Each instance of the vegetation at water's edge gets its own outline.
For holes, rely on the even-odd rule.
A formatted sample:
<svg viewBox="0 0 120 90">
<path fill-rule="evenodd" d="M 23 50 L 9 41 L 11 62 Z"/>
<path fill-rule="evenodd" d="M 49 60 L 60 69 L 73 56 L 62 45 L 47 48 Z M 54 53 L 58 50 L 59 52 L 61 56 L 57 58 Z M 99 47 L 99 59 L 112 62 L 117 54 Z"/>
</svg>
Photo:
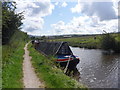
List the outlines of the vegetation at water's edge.
<svg viewBox="0 0 120 90">
<path fill-rule="evenodd" d="M 114 36 L 108 33 L 104 35 L 103 34 L 101 41 L 101 48 L 108 51 L 112 50 L 116 52 L 116 53 L 120 53 L 120 40 L 119 42 L 120 36 L 117 36 L 117 40 L 118 39 L 117 41 Z"/>
<path fill-rule="evenodd" d="M 32 63 L 35 69 L 35 71 L 36 71 L 39 78 L 42 79 L 45 84 L 46 88 L 77 88 L 86 89 L 88 88 L 84 88 L 86 87 L 82 85 L 75 80 L 71 78 L 70 77 L 65 75 L 62 70 L 56 67 L 55 63 L 54 59 L 55 60 L 54 58 L 49 58 L 51 57 L 48 58 L 44 56 L 37 51 L 31 46 L 33 45 L 29 45 L 30 56 L 32 56 Z"/>
<path fill-rule="evenodd" d="M 104 35 L 94 35 L 92 36 L 93 35 L 89 36 L 73 37 L 69 38 L 53 39 L 49 40 L 50 41 L 61 41 L 68 42 L 70 46 L 83 48 L 87 48 L 92 49 L 101 48 L 102 49 L 103 48 L 104 50 L 102 43 L 103 45 L 103 40 L 105 40 L 107 42 L 105 38 L 103 37 L 107 35 L 106 34 L 102 34 Z M 108 34 L 113 38 L 114 38 L 115 41 L 117 46 L 117 50 L 120 46 L 119 42 L 120 44 L 120 33 L 115 33 L 117 34 Z M 115 45 L 114 47 L 116 47 Z"/>
</svg>

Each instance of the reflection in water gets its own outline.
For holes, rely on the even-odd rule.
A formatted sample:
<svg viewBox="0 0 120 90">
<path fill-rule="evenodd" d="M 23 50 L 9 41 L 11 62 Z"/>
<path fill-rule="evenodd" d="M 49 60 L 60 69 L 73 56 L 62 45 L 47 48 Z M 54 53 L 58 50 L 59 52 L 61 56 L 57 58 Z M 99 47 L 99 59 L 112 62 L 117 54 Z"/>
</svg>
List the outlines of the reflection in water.
<svg viewBox="0 0 120 90">
<path fill-rule="evenodd" d="M 80 62 L 77 66 L 78 69 L 80 73 L 80 79 L 79 81 L 91 88 L 117 88 L 118 86 L 118 60 L 120 60 L 120 53 L 119 55 L 117 54 L 106 55 L 102 53 L 102 51 L 98 49 L 85 49 L 73 47 L 71 47 L 71 49 L 75 55 L 79 56 L 80 60 Z"/>
</svg>

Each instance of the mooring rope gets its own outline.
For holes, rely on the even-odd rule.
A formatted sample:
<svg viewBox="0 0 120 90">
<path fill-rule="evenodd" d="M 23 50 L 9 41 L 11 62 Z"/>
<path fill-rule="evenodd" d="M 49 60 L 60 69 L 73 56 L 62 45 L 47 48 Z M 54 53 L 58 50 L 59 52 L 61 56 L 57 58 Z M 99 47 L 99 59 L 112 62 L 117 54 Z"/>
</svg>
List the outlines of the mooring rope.
<svg viewBox="0 0 120 90">
<path fill-rule="evenodd" d="M 64 70 L 64 73 L 66 73 L 70 60 L 71 56 L 70 54 L 69 59 L 66 66 Z"/>
</svg>

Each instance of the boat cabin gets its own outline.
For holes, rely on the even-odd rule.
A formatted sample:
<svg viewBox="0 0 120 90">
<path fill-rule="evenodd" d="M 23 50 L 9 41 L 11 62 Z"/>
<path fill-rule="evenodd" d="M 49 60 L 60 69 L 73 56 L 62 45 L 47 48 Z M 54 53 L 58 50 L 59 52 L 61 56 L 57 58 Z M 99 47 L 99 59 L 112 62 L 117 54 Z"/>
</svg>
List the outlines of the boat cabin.
<svg viewBox="0 0 120 90">
<path fill-rule="evenodd" d="M 52 56 L 61 55 L 73 55 L 73 54 L 67 42 L 39 42 L 39 45 L 36 46 L 36 49 L 44 54 L 48 56 L 49 55 L 54 55 Z"/>
</svg>

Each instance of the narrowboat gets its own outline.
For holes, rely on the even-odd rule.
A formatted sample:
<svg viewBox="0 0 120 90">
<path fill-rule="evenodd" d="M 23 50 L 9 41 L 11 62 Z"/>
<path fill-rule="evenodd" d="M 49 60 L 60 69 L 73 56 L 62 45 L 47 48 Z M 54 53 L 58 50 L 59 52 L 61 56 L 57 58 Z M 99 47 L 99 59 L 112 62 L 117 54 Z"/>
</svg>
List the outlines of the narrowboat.
<svg viewBox="0 0 120 90">
<path fill-rule="evenodd" d="M 67 42 L 39 42 L 39 45 L 38 42 L 35 46 L 35 49 L 47 56 L 52 55 L 53 57 L 54 55 L 56 59 L 56 63 L 59 63 L 61 67 L 66 67 L 66 66 L 69 61 L 68 69 L 74 70 L 75 69 L 77 64 L 78 64 L 80 60 L 77 56 L 73 55 L 73 53 L 70 48 Z"/>
</svg>

